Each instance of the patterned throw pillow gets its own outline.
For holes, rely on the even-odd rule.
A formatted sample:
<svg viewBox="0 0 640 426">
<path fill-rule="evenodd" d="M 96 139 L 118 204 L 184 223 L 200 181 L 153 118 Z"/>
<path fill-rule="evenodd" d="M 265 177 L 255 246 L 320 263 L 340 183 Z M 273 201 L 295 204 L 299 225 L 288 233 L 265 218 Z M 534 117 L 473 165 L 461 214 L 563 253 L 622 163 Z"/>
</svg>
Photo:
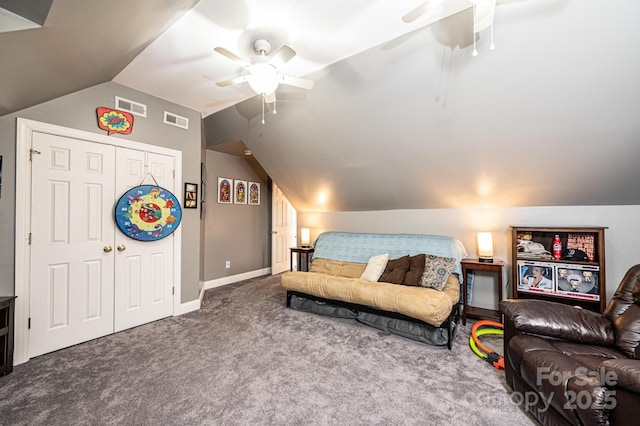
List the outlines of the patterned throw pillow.
<svg viewBox="0 0 640 426">
<path fill-rule="evenodd" d="M 378 280 L 384 271 L 387 264 L 389 258 L 389 254 L 382 254 L 380 255 L 372 256 L 369 260 L 365 269 L 360 278 L 361 279 L 374 282 L 378 281 Z"/>
<path fill-rule="evenodd" d="M 409 255 L 407 255 L 397 259 L 389 260 L 382 275 L 377 281 L 398 284 L 402 284 L 406 273 L 409 268 L 410 264 L 410 259 Z"/>
<path fill-rule="evenodd" d="M 452 272 L 455 266 L 456 259 L 454 258 L 441 257 L 433 255 L 426 255 L 425 268 L 421 279 L 420 286 L 425 287 L 432 288 L 439 291 L 443 289 L 449 276 Z"/>
</svg>

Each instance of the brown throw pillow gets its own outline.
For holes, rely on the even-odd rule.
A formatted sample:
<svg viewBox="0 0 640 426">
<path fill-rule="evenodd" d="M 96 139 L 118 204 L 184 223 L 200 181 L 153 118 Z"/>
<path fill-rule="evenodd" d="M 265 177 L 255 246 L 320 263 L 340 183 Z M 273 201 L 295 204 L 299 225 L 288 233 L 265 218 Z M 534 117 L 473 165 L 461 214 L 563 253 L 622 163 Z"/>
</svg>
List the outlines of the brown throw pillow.
<svg viewBox="0 0 640 426">
<path fill-rule="evenodd" d="M 421 279 L 425 266 L 425 262 L 426 254 L 418 254 L 410 257 L 410 265 L 408 270 L 406 273 L 402 284 L 410 286 L 420 286 Z"/>
<path fill-rule="evenodd" d="M 398 284 L 402 284 L 403 281 L 410 264 L 410 258 L 408 255 L 397 259 L 389 260 L 386 266 L 384 271 L 378 281 L 383 282 Z"/>
</svg>

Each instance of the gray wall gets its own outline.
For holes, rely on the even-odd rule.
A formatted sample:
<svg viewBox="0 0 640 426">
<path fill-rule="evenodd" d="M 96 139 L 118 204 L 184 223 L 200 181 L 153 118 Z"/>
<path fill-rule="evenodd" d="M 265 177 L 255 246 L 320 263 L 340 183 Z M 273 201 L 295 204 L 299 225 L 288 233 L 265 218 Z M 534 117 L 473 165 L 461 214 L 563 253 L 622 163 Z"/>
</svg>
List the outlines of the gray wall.
<svg viewBox="0 0 640 426">
<path fill-rule="evenodd" d="M 133 132 L 129 135 L 117 135 L 120 138 L 182 151 L 183 181 L 188 182 L 200 182 L 200 166 L 203 146 L 200 113 L 114 83 L 105 83 L 30 108 L 0 117 L 0 153 L 3 157 L 2 188 L 2 195 L 0 199 L 0 276 L 4 278 L 0 282 L 0 295 L 14 295 L 14 263 L 15 241 L 14 229 L 15 217 L 15 170 L 16 118 L 20 117 L 100 134 L 107 134 L 97 126 L 96 108 L 102 106 L 113 107 L 115 95 L 146 104 L 148 108 L 147 118 L 135 117 Z M 201 229 L 198 210 L 184 209 L 182 223 L 182 275 L 181 302 L 191 301 L 198 298 L 201 249 L 199 245 Z M 163 124 L 163 114 L 164 110 L 189 118 L 189 131 Z"/>
<path fill-rule="evenodd" d="M 271 263 L 270 230 L 270 192 L 268 183 L 261 180 L 243 157 L 206 150 L 207 179 L 206 198 L 207 209 L 205 223 L 204 268 L 204 282 L 270 267 Z M 257 182 L 261 182 L 261 202 L 260 206 L 248 205 L 224 204 L 217 203 L 217 177 L 223 177 Z M 225 265 L 226 260 L 231 261 L 231 268 L 226 270 Z"/>
</svg>

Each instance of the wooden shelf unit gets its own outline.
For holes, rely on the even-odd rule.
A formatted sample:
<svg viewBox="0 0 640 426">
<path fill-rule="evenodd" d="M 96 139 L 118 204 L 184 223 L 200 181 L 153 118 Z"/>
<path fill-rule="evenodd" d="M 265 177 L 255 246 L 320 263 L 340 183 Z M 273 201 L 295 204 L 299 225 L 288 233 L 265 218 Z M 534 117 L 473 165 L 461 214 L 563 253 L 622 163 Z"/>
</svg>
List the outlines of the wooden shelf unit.
<svg viewBox="0 0 640 426">
<path fill-rule="evenodd" d="M 9 297 L 0 297 L 0 376 L 6 375 L 13 371 L 13 342 L 14 320 L 14 302 L 15 296 L 11 296 Z"/>
<path fill-rule="evenodd" d="M 513 294 L 514 298 L 530 298 L 548 300 L 582 307 L 600 313 L 604 312 L 606 305 L 606 286 L 605 245 L 604 234 L 606 227 L 586 226 L 552 227 L 518 226 L 511 226 L 511 255 Z M 586 260 L 547 259 L 534 257 L 517 251 L 518 240 L 517 236 L 524 233 L 531 233 L 531 241 L 542 244 L 548 252 L 553 253 L 553 241 L 556 234 L 560 236 L 563 252 L 567 247 L 568 236 L 590 236 L 593 240 L 593 258 Z M 522 285 L 522 277 L 534 266 L 542 266 L 548 273 L 545 278 L 552 279 L 552 289 L 535 289 Z M 576 287 L 570 288 L 569 280 L 573 282 Z"/>
</svg>

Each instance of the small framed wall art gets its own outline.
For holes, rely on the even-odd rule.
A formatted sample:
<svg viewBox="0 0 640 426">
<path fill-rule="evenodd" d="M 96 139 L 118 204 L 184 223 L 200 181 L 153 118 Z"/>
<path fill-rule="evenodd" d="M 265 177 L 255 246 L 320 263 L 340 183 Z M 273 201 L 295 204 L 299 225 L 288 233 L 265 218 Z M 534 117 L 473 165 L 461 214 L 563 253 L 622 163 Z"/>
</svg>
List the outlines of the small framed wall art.
<svg viewBox="0 0 640 426">
<path fill-rule="evenodd" d="M 234 204 L 247 204 L 247 181 L 239 180 L 234 180 Z"/>
<path fill-rule="evenodd" d="M 197 208 L 198 188 L 198 184 L 190 183 L 185 183 L 184 196 L 184 208 Z"/>
<path fill-rule="evenodd" d="M 218 177 L 217 198 L 218 203 L 232 204 L 233 190 L 234 188 L 232 179 L 222 177 Z"/>
<path fill-rule="evenodd" d="M 249 182 L 248 185 L 249 189 L 248 204 L 253 205 L 260 205 L 260 183 L 254 182 Z"/>
<path fill-rule="evenodd" d="M 200 206 L 201 204 L 200 216 L 201 220 L 205 219 L 206 215 L 206 205 L 205 201 L 206 191 L 206 168 L 204 163 L 201 163 L 201 189 Z"/>
</svg>

